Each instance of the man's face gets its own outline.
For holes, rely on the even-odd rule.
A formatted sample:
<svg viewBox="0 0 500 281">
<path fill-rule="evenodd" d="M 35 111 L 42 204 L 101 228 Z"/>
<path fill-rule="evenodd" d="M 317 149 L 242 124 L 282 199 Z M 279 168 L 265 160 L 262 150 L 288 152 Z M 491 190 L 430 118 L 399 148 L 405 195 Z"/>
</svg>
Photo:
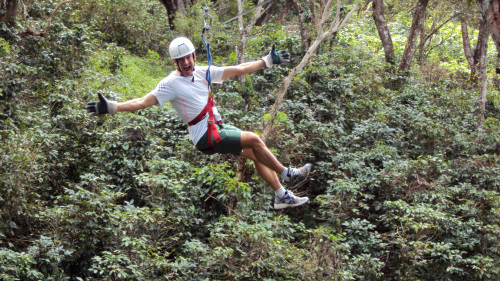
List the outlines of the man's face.
<svg viewBox="0 0 500 281">
<path fill-rule="evenodd" d="M 189 76 L 193 74 L 195 64 L 196 54 L 193 53 L 181 58 L 174 60 L 174 61 L 178 67 L 178 68 L 184 76 Z"/>
</svg>

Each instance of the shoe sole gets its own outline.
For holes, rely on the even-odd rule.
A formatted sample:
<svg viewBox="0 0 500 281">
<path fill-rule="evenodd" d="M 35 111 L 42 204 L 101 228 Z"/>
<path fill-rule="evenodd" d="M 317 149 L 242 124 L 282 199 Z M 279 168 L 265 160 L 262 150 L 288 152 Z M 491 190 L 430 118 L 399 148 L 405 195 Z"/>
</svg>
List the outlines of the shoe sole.
<svg viewBox="0 0 500 281">
<path fill-rule="evenodd" d="M 274 209 L 278 210 L 281 209 L 289 208 L 293 207 L 297 207 L 305 204 L 309 202 L 309 198 L 303 202 L 294 204 L 278 204 L 274 203 Z"/>
<path fill-rule="evenodd" d="M 310 164 L 310 168 L 307 174 L 304 179 L 299 182 L 298 182 L 293 185 L 287 185 L 288 188 L 296 188 L 300 187 L 307 181 L 308 177 L 310 174 L 312 167 Z M 286 186 L 286 183 L 285 184 Z"/>
</svg>

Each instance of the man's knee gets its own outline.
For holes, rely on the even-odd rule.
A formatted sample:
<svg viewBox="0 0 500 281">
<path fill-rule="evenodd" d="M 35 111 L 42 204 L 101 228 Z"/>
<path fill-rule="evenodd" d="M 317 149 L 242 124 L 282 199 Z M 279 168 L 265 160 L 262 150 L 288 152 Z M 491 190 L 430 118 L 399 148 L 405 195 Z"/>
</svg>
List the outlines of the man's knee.
<svg viewBox="0 0 500 281">
<path fill-rule="evenodd" d="M 245 148 L 247 149 L 243 149 L 242 153 L 239 155 L 247 159 L 249 159 L 253 161 L 257 161 L 252 149 L 250 148 Z"/>
<path fill-rule="evenodd" d="M 242 145 L 245 147 L 252 147 L 264 145 L 263 141 L 260 138 L 257 134 L 250 132 L 242 132 Z"/>
</svg>

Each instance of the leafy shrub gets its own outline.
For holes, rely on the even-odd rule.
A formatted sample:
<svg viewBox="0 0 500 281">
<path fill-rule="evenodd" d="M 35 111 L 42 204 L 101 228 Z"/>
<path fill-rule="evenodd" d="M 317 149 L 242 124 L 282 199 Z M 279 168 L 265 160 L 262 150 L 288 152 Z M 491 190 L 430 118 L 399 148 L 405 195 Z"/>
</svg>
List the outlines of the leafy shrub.
<svg viewBox="0 0 500 281">
<path fill-rule="evenodd" d="M 102 40 L 109 43 L 115 43 L 119 46 L 123 47 L 135 54 L 143 56 L 147 54 L 149 50 L 153 50 L 163 57 L 167 57 L 168 53 L 168 45 L 173 36 L 170 30 L 164 7 L 159 1 L 119 1 L 106 0 L 102 1 L 90 1 L 80 7 L 74 20 L 80 22 L 90 22 L 100 33 Z"/>
<path fill-rule="evenodd" d="M 8 42 L 5 39 L 1 38 L 0 39 L 0 57 L 2 57 L 10 54 L 10 46 Z"/>
</svg>

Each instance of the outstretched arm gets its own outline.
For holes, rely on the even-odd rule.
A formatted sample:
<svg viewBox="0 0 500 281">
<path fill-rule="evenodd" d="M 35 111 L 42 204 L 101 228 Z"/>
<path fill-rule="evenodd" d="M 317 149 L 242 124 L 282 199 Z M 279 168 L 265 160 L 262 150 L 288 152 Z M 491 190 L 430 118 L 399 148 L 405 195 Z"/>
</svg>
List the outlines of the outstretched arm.
<svg viewBox="0 0 500 281">
<path fill-rule="evenodd" d="M 105 114 L 115 114 L 121 111 L 136 111 L 151 106 L 158 104 L 158 101 L 154 95 L 150 93 L 143 97 L 130 100 L 125 102 L 119 103 L 115 101 L 110 101 L 105 98 L 99 93 L 98 96 L 100 101 L 96 102 L 89 102 L 87 106 L 87 111 L 93 116 Z"/>
<path fill-rule="evenodd" d="M 117 112 L 126 111 L 135 111 L 149 107 L 158 104 L 158 100 L 156 98 L 153 94 L 150 93 L 143 97 L 130 100 L 120 103 L 117 104 Z"/>
<path fill-rule="evenodd" d="M 285 63 L 289 62 L 290 54 L 285 50 L 280 51 L 276 51 L 276 47 L 274 43 L 269 54 L 265 56 L 260 60 L 256 61 L 243 63 L 235 66 L 230 66 L 224 67 L 224 72 L 222 77 L 222 81 L 223 80 L 237 76 L 246 74 L 254 72 L 261 69 L 265 67 L 269 68 L 273 66 L 271 65 Z"/>
<path fill-rule="evenodd" d="M 265 62 L 262 60 L 257 60 L 259 61 L 247 62 L 234 66 L 230 66 L 224 67 L 224 72 L 221 80 L 225 80 L 233 77 L 250 73 L 254 72 L 263 68 L 266 66 Z"/>
</svg>

